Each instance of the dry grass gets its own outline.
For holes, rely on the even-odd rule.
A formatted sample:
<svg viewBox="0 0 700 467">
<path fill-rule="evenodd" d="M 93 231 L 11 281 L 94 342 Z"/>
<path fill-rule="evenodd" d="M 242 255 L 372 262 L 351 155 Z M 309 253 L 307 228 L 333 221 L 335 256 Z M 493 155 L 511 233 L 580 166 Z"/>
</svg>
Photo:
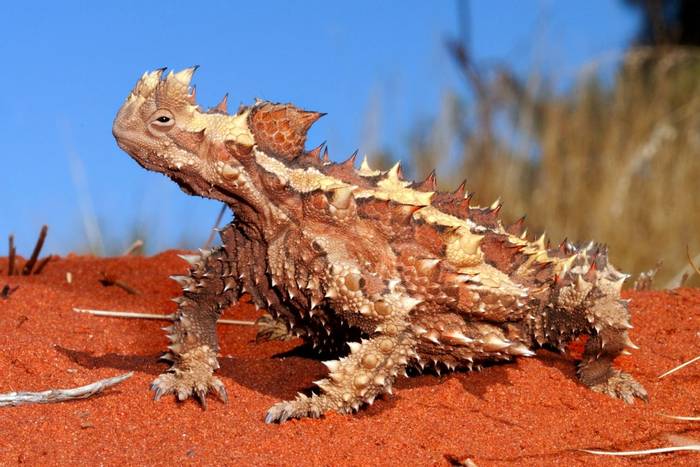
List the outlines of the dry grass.
<svg viewBox="0 0 700 467">
<path fill-rule="evenodd" d="M 441 189 L 452 189 L 465 177 L 478 205 L 488 205 L 499 196 L 504 202 L 504 220 L 514 220 L 526 213 L 531 234 L 545 231 L 556 242 L 566 237 L 575 241 L 594 239 L 609 244 L 613 262 L 623 270 L 637 274 L 654 266 L 659 259 L 665 264 L 657 276 L 656 287 L 663 286 L 685 265 L 686 245 L 693 251 L 700 251 L 700 82 L 700 50 L 675 50 L 662 53 L 646 49 L 632 51 L 627 54 L 613 78 L 606 83 L 598 74 L 589 72 L 568 92 L 554 92 L 553 86 L 536 77 L 523 82 L 501 69 L 487 75 L 479 85 L 480 89 L 466 105 L 455 96 L 446 99 L 442 114 L 431 128 L 415 133 L 410 165 L 419 179 L 437 166 Z M 465 81 L 475 88 L 475 75 L 465 72 Z M 450 143 L 457 146 L 457 157 L 449 157 Z M 456 53 L 458 66 L 466 66 Z M 688 282 L 700 283 L 697 276 Z"/>
</svg>

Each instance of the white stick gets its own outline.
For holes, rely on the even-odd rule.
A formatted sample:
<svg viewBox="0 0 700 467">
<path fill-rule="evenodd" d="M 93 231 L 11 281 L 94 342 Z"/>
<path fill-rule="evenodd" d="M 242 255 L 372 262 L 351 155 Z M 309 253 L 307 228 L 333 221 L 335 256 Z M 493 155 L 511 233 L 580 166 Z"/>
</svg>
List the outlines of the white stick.
<svg viewBox="0 0 700 467">
<path fill-rule="evenodd" d="M 662 416 L 673 419 L 687 421 L 700 421 L 700 417 L 682 416 L 678 416 L 663 414 L 658 414 Z"/>
<path fill-rule="evenodd" d="M 141 239 L 136 239 L 122 254 L 122 256 L 128 256 L 130 255 L 140 248 L 143 247 L 144 243 Z"/>
<path fill-rule="evenodd" d="M 660 379 L 677 371 L 695 362 L 696 361 L 700 360 L 700 355 L 692 359 L 664 373 L 658 377 Z"/>
<path fill-rule="evenodd" d="M 98 310 L 78 308 L 73 308 L 74 312 L 90 314 L 97 316 L 117 317 L 139 319 L 149 319 L 169 321 L 173 321 L 176 317 L 172 314 L 155 314 L 134 312 L 105 310 Z M 256 324 L 254 321 L 242 320 L 220 319 L 216 322 L 219 324 L 253 326 Z"/>
<path fill-rule="evenodd" d="M 51 403 L 88 398 L 97 394 L 108 388 L 120 383 L 132 376 L 134 372 L 131 372 L 115 377 L 103 379 L 87 385 L 75 388 L 61 389 L 52 389 L 40 392 L 13 392 L 0 394 L 0 407 L 11 406 L 15 406 L 32 403 Z"/>
<path fill-rule="evenodd" d="M 683 451 L 696 451 L 700 452 L 700 445 L 696 444 L 692 445 L 667 447 L 653 449 L 634 451 L 606 451 L 588 450 L 582 449 L 581 451 L 596 455 L 619 456 L 632 456 L 647 455 Z"/>
</svg>

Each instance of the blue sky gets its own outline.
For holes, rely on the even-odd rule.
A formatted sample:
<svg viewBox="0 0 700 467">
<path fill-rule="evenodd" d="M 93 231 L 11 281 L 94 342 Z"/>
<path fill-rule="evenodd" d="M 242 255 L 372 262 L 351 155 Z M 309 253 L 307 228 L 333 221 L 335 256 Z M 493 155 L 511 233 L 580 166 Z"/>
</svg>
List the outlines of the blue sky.
<svg viewBox="0 0 700 467">
<path fill-rule="evenodd" d="M 195 64 L 202 66 L 195 77 L 199 104 L 212 106 L 228 91 L 231 108 L 259 97 L 329 113 L 311 129 L 309 145 L 328 140 L 332 159 L 342 159 L 354 149 L 369 150 L 368 144 L 392 150 L 399 157 L 405 154 L 410 130 L 418 121 L 436 116 L 443 93 L 463 86 L 444 48 L 444 40 L 458 33 L 456 1 L 386 1 L 356 0 L 352 2 L 311 1 L 125 2 L 13 2 L 4 4 L 0 21 L 0 56 L 5 70 L 0 75 L 0 158 L 3 168 L 0 183 L 0 242 L 14 232 L 20 253 L 28 256 L 42 223 L 51 225 L 45 251 L 62 254 L 86 250 L 89 219 L 97 218 L 104 244 L 125 247 L 136 229 L 146 229 L 150 253 L 189 242 L 203 243 L 220 207 L 214 202 L 187 196 L 165 177 L 144 171 L 115 145 L 111 132 L 112 118 L 138 77 L 146 70 L 164 66 L 177 69 Z M 536 68 L 551 74 L 560 82 L 570 82 L 587 62 L 619 54 L 632 39 L 638 17 L 618 0 L 557 1 L 485 0 L 470 2 L 472 51 L 478 62 L 503 62 L 523 73 Z M 379 132 L 369 138 L 365 123 L 368 112 L 379 107 Z"/>
</svg>

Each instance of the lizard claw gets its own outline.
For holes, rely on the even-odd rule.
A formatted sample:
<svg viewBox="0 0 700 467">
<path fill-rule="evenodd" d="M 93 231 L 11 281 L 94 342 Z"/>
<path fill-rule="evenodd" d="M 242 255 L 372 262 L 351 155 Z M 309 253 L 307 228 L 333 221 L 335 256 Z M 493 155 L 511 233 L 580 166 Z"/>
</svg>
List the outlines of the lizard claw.
<svg viewBox="0 0 700 467">
<path fill-rule="evenodd" d="M 265 423 L 269 424 L 274 423 L 283 423 L 289 419 L 310 417 L 311 418 L 320 418 L 328 408 L 322 401 L 324 400 L 323 396 L 312 395 L 311 397 L 299 393 L 296 399 L 291 401 L 284 401 L 274 404 L 268 411 L 265 418 Z"/>
<path fill-rule="evenodd" d="M 268 411 L 265 418 L 265 423 L 269 424 L 276 423 L 283 423 L 289 419 L 293 417 L 294 412 L 293 403 L 285 401 L 276 404 L 271 407 Z"/>
<path fill-rule="evenodd" d="M 226 403 L 228 399 L 224 385 L 218 378 L 209 373 L 205 378 L 201 376 L 197 378 L 190 372 L 184 372 L 179 370 L 171 371 L 162 374 L 151 384 L 151 388 L 154 392 L 154 400 L 159 400 L 163 395 L 174 394 L 180 402 L 194 396 L 200 403 L 205 410 L 207 407 L 206 397 L 209 392 L 215 393 L 222 402 Z"/>
</svg>

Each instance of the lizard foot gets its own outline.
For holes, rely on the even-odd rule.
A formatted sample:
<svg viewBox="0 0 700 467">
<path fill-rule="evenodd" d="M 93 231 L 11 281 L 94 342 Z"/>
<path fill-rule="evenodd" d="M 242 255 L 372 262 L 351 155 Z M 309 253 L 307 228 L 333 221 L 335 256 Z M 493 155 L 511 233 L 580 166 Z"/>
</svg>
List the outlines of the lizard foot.
<svg viewBox="0 0 700 467">
<path fill-rule="evenodd" d="M 636 397 L 648 402 L 648 395 L 643 386 L 630 375 L 624 372 L 615 369 L 611 376 L 607 380 L 589 387 L 594 391 L 602 393 L 614 398 L 619 398 L 629 404 L 633 404 L 635 396 Z"/>
<path fill-rule="evenodd" d="M 181 401 L 193 396 L 197 398 L 205 409 L 207 405 L 206 397 L 209 392 L 215 393 L 223 402 L 227 402 L 227 395 L 224 384 L 217 377 L 213 376 L 214 368 L 218 366 L 215 357 L 210 356 L 212 352 L 208 348 L 202 347 L 182 354 L 177 362 L 167 371 L 153 381 L 151 388 L 154 392 L 154 399 L 158 401 L 163 395 L 174 394 Z"/>
<path fill-rule="evenodd" d="M 274 318 L 269 314 L 265 314 L 256 320 L 256 324 L 258 327 L 258 331 L 256 335 L 256 342 L 269 341 L 276 341 L 274 340 L 285 341 L 295 337 L 290 333 L 286 324 L 282 321 Z"/>
</svg>

